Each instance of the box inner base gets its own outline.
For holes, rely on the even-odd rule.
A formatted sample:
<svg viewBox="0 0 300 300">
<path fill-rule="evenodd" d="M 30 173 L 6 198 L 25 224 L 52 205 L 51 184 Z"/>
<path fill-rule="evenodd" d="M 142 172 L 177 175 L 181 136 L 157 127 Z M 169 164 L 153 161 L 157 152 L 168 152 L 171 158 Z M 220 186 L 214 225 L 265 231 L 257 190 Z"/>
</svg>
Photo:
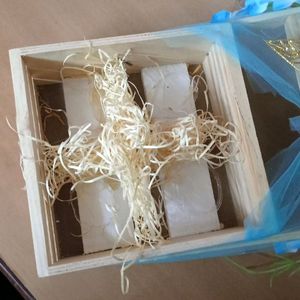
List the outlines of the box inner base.
<svg viewBox="0 0 300 300">
<path fill-rule="evenodd" d="M 81 229 L 79 221 L 78 206 L 77 200 L 71 201 L 55 201 L 53 208 L 54 221 L 57 240 L 58 254 L 59 259 L 75 256 L 83 254 L 83 247 L 81 233 Z M 217 176 L 221 179 L 221 186 L 223 197 L 223 202 L 218 212 L 219 219 L 225 229 L 238 226 L 235 213 L 225 167 L 222 167 L 210 172 L 210 175 L 213 187 L 215 198 L 217 198 L 217 185 L 214 177 Z M 40 99 L 41 98 L 52 108 L 65 110 L 64 98 L 62 91 L 62 83 L 48 81 L 36 80 L 36 88 Z M 45 132 L 47 139 L 53 144 L 58 144 L 67 137 L 67 121 L 64 125 L 56 119 L 50 118 L 47 121 L 47 126 Z M 133 73 L 129 75 L 129 81 L 133 82 L 138 89 L 143 99 L 145 99 L 144 95 L 143 86 L 140 73 Z M 203 94 L 199 93 L 196 105 L 196 109 L 205 109 L 205 102 Z M 62 192 L 61 198 L 65 200 L 71 199 L 74 195 L 70 195 L 70 186 L 65 186 Z M 168 233 L 167 228 L 163 228 L 163 236 L 168 239 Z M 142 106 L 140 98 L 136 95 L 136 101 L 138 105 Z M 45 124 L 45 121 L 41 110 L 42 123 Z M 153 195 L 158 195 L 157 191 L 153 190 Z M 41 105 L 41 100 L 38 105 Z M 64 117 L 62 113 L 61 117 Z"/>
</svg>

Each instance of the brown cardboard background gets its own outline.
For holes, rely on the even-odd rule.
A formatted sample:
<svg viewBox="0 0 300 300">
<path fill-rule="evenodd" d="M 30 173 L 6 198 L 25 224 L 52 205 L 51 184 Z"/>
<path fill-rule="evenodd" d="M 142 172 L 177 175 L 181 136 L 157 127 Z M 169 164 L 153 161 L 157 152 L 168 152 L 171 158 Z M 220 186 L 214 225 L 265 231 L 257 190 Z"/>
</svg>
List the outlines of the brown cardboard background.
<svg viewBox="0 0 300 300">
<path fill-rule="evenodd" d="M 24 184 L 19 166 L 19 152 L 16 135 L 6 125 L 5 116 L 14 124 L 15 111 L 8 55 L 8 49 L 32 45 L 103 37 L 159 30 L 208 20 L 213 12 L 223 8 L 234 8 L 236 1 L 206 0 L 118 0 L 68 0 L 64 1 L 54 0 L 10 0 L 0 0 L 0 161 L 0 255 L 19 277 L 37 299 L 191 299 L 300 299 L 300 276 L 276 280 L 271 290 L 268 279 L 247 276 L 221 259 L 180 263 L 140 266 L 135 266 L 128 271 L 131 287 L 129 295 L 123 298 L 120 291 L 119 267 L 110 267 L 39 279 L 36 274 L 26 193 L 21 189 Z M 242 261 L 255 261 L 257 257 L 243 257 Z"/>
</svg>

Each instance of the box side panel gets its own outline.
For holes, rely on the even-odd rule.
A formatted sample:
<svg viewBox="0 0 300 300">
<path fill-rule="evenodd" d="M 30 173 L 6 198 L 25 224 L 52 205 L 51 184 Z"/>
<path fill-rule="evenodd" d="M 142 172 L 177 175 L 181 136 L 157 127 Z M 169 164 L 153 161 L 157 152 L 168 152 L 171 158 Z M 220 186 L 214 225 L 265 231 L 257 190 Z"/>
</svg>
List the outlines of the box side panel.
<svg viewBox="0 0 300 300">
<path fill-rule="evenodd" d="M 38 276 L 48 276 L 48 261 L 45 236 L 45 232 L 44 211 L 42 205 L 37 171 L 36 154 L 35 150 L 36 144 L 31 138 L 32 136 L 32 127 L 30 107 L 28 96 L 29 94 L 26 85 L 26 77 L 24 73 L 24 66 L 22 61 L 22 57 L 17 50 L 10 51 L 10 59 L 16 106 L 16 121 L 19 138 L 19 143 L 21 151 L 21 157 L 23 176 L 26 184 L 26 188 L 29 202 L 29 207 L 32 229 L 33 240 Z"/>
<path fill-rule="evenodd" d="M 258 217 L 255 212 L 261 202 L 264 198 L 268 190 L 268 184 L 265 170 L 257 138 L 243 77 L 240 66 L 237 61 L 231 58 L 218 46 L 214 46 L 204 62 L 204 67 L 207 78 L 210 91 L 212 105 L 214 113 L 223 117 L 225 121 L 229 121 L 236 125 L 240 141 L 240 153 L 237 158 L 237 162 L 229 163 L 225 166 L 229 177 L 230 186 L 234 199 L 236 211 L 240 224 L 242 224 L 245 217 L 251 214 L 256 220 Z"/>
</svg>

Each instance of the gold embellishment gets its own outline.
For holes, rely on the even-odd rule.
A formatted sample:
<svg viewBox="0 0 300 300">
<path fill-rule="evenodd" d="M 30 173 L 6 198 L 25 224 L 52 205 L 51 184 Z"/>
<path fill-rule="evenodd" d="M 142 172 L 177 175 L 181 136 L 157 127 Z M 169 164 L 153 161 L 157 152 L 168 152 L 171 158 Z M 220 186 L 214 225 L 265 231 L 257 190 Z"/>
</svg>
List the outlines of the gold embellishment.
<svg viewBox="0 0 300 300">
<path fill-rule="evenodd" d="M 287 40 L 270 40 L 266 41 L 267 45 L 276 53 L 288 63 L 297 70 L 300 71 L 300 40 L 289 39 Z"/>
</svg>

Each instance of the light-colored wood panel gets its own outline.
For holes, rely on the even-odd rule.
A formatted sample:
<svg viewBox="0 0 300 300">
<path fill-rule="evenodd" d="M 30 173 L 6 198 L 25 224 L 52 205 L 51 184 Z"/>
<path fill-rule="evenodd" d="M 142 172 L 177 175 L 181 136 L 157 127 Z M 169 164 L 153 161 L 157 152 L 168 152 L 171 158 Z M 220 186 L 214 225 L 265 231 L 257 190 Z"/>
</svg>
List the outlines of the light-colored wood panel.
<svg viewBox="0 0 300 300">
<path fill-rule="evenodd" d="M 27 193 L 29 201 L 29 208 L 32 225 L 32 234 L 35 236 L 34 241 L 35 257 L 37 266 L 37 271 L 40 276 L 47 276 L 48 264 L 46 241 L 45 217 L 43 208 L 44 202 L 40 201 L 41 197 L 38 172 L 36 145 L 29 137 L 32 136 L 32 104 L 27 102 L 30 100 L 28 88 L 28 82 L 26 88 L 26 76 L 24 73 L 24 68 L 22 58 L 17 51 L 10 52 L 10 53 L 12 74 L 14 89 L 18 105 L 16 107 L 17 122 L 17 127 L 19 135 L 19 143 L 21 151 L 23 170 L 23 174 L 26 184 Z"/>
<path fill-rule="evenodd" d="M 211 104 L 215 113 L 223 117 L 226 121 L 230 121 L 237 126 L 240 140 L 240 148 L 241 152 L 237 158 L 240 163 L 232 163 L 226 165 L 231 190 L 234 197 L 234 203 L 239 222 L 242 224 L 245 217 L 251 215 L 256 222 L 258 217 L 255 213 L 259 206 L 259 204 L 265 197 L 268 190 L 268 184 L 265 170 L 257 138 L 241 69 L 236 60 L 231 58 L 218 46 L 214 46 L 213 50 L 209 54 L 204 62 L 204 69 L 207 77 L 212 99 Z"/>
</svg>

